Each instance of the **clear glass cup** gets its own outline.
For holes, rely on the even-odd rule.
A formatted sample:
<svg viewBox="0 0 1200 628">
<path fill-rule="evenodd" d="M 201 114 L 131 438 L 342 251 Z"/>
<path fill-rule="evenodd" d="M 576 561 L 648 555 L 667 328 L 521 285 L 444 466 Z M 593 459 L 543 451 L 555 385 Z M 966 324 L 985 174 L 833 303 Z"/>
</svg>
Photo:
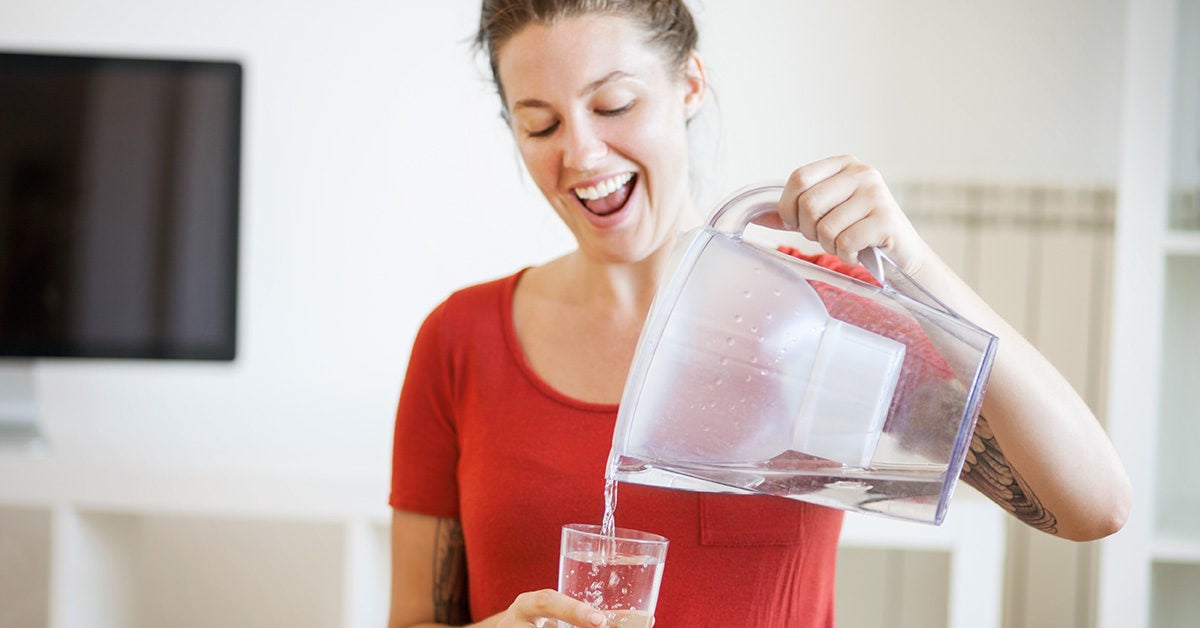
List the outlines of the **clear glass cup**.
<svg viewBox="0 0 1200 628">
<path fill-rule="evenodd" d="M 558 588 L 560 592 L 589 604 L 606 615 L 609 626 L 624 628 L 650 628 L 655 611 L 668 542 L 666 538 L 654 534 L 623 528 L 616 528 L 613 537 L 602 535 L 600 525 L 568 524 L 562 530 Z M 567 624 L 559 622 L 560 628 L 567 628 Z"/>
</svg>

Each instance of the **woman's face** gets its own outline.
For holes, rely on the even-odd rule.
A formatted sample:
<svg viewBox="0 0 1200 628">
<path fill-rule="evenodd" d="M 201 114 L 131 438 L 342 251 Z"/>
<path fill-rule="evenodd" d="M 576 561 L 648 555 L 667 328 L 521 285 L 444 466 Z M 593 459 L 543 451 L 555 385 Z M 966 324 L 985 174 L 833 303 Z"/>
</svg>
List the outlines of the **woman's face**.
<svg viewBox="0 0 1200 628">
<path fill-rule="evenodd" d="M 661 51 L 645 44 L 642 29 L 629 19 L 611 16 L 588 16 L 557 21 L 552 25 L 531 24 L 515 35 L 498 51 L 497 66 L 519 151 L 534 181 L 575 237 L 583 254 L 602 262 L 627 263 L 643 260 L 666 244 L 693 211 L 688 186 L 686 123 L 702 102 L 705 87 L 701 65 L 694 55 L 684 71 L 670 69 Z"/>
</svg>

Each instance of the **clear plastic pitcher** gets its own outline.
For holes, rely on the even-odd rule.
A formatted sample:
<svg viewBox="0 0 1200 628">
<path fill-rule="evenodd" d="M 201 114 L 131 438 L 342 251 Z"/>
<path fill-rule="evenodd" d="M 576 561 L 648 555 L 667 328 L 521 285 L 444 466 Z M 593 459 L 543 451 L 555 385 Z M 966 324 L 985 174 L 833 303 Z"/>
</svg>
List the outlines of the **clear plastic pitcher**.
<svg viewBox="0 0 1200 628">
<path fill-rule="evenodd" d="M 865 250 L 862 261 L 881 286 L 870 285 L 797 258 L 745 242 L 742 234 L 754 218 L 776 211 L 782 187 L 766 186 L 745 189 L 722 201 L 705 226 L 683 235 L 674 254 L 673 269 L 660 285 L 640 339 L 619 410 L 608 472 L 619 481 L 689 490 L 770 494 L 839 508 L 937 524 L 942 521 L 963 463 L 989 373 L 997 339 L 943 306 L 876 249 Z"/>
</svg>

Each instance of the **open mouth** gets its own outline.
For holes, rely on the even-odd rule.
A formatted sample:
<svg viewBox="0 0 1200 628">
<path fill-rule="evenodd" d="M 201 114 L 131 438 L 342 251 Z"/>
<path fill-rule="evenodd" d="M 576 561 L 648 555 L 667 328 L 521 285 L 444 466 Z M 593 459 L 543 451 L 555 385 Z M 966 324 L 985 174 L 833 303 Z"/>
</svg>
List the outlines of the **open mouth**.
<svg viewBox="0 0 1200 628">
<path fill-rule="evenodd" d="M 623 173 L 609 178 L 594 185 L 583 188 L 575 188 L 573 192 L 587 210 L 592 214 L 603 217 L 613 214 L 624 208 L 630 196 L 636 182 L 636 176 L 632 173 Z"/>
</svg>

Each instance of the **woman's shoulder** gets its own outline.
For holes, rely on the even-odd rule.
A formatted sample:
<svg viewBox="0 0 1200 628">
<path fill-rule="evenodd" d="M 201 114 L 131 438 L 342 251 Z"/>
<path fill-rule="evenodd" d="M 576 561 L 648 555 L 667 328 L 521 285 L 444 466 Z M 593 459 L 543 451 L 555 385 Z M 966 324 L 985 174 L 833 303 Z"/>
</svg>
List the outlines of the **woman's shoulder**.
<svg viewBox="0 0 1200 628">
<path fill-rule="evenodd" d="M 526 270 L 522 269 L 510 275 L 484 281 L 456 289 L 452 292 L 429 313 L 428 318 L 456 324 L 478 319 L 483 315 L 491 315 L 507 303 L 511 303 L 511 295 L 518 280 Z"/>
<path fill-rule="evenodd" d="M 503 299 L 505 295 L 511 293 L 517 281 L 526 270 L 523 269 L 512 274 L 470 285 L 455 290 L 445 299 L 444 304 L 458 308 L 470 308 L 484 302 L 494 302 L 498 299 Z"/>
</svg>

